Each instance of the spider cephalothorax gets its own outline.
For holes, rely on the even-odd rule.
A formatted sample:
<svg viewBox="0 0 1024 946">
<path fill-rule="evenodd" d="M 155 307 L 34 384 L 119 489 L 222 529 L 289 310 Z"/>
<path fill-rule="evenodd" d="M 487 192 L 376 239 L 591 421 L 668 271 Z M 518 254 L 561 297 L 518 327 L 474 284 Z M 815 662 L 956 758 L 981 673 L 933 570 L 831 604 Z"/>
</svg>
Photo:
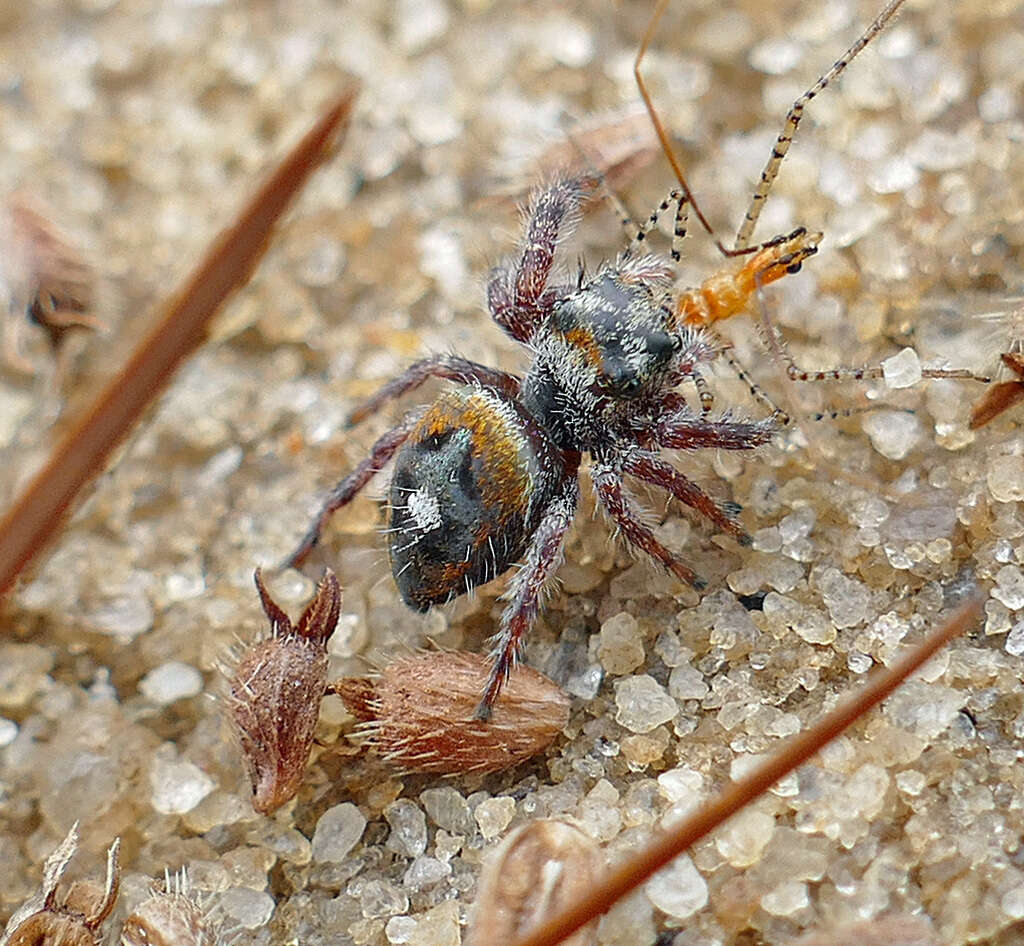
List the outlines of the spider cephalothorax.
<svg viewBox="0 0 1024 946">
<path fill-rule="evenodd" d="M 492 272 L 487 292 L 491 315 L 507 333 L 533 351 L 533 363 L 524 378 L 447 354 L 418 361 L 352 415 L 351 423 L 361 421 L 388 400 L 411 390 L 432 376 L 457 382 L 425 411 L 415 411 L 377 441 L 368 458 L 336 486 L 289 564 L 298 564 L 309 554 L 330 514 L 350 501 L 384 463 L 396 458 L 389 498 L 389 555 L 398 589 L 409 606 L 422 611 L 494 578 L 519 561 L 496 640 L 494 669 L 478 712 L 485 718 L 519 652 L 523 637 L 536 616 L 543 586 L 560 561 L 564 536 L 575 515 L 578 498 L 577 473 L 583 452 L 592 456 L 591 477 L 602 506 L 628 541 L 695 588 L 705 584 L 655 537 L 623 488 L 624 475 L 659 486 L 744 542 L 748 537 L 736 520 L 737 506 L 718 503 L 658 455 L 661 448 L 750 450 L 768 441 L 775 427 L 772 420 L 749 423 L 715 419 L 691 409 L 676 388 L 685 380 L 699 381 L 699 368 L 717 354 L 703 335 L 676 315 L 669 293 L 671 267 L 657 255 L 627 255 L 569 286 L 547 286 L 556 247 L 593 182 L 574 178 L 556 180 L 537 193 L 529 212 L 520 260 Z"/>
<path fill-rule="evenodd" d="M 714 353 L 697 332 L 678 325 L 672 311 L 665 304 L 670 271 L 662 260 L 648 255 L 637 260 L 622 259 L 616 267 L 605 266 L 592 278 L 553 304 L 550 315 L 538 325 L 528 342 L 535 356 L 519 397 L 532 415 L 541 419 L 546 430 L 561 448 L 592 451 L 629 430 L 649 426 L 650 411 L 658 411 L 665 391 L 694 376 L 698 363 L 712 359 Z"/>
</svg>

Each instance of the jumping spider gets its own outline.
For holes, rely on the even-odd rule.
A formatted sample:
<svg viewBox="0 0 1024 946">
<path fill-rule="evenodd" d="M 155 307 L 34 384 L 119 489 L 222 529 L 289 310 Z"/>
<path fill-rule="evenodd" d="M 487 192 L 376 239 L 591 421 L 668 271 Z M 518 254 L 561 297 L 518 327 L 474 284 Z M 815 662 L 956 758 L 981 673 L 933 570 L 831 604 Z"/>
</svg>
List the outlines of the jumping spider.
<svg viewBox="0 0 1024 946">
<path fill-rule="evenodd" d="M 534 356 L 523 378 L 452 355 L 438 355 L 416 362 L 350 416 L 350 427 L 433 376 L 457 383 L 426 409 L 414 410 L 376 442 L 367 457 L 329 493 L 319 515 L 285 565 L 299 566 L 314 548 L 330 515 L 347 504 L 392 457 L 396 457 L 388 501 L 388 552 L 398 590 L 409 607 L 422 612 L 490 581 L 520 560 L 494 642 L 494 665 L 476 714 L 486 720 L 538 612 L 543 586 L 560 562 L 565 535 L 575 515 L 579 494 L 577 475 L 583 453 L 591 455 L 590 473 L 600 504 L 629 542 L 698 590 L 706 584 L 657 539 L 625 491 L 624 476 L 658 486 L 746 545 L 751 540 L 737 521 L 738 505 L 717 501 L 659 456 L 661 448 L 751 450 L 769 441 L 783 416 L 774 406 L 769 419 L 751 422 L 711 418 L 712 398 L 700 371 L 727 351 L 709 325 L 743 310 L 760 287 L 795 271 L 817 250 L 821 235 L 802 229 L 750 247 L 750 236 L 806 104 L 847 66 L 893 15 L 903 0 L 893 0 L 852 46 L 792 107 L 731 250 L 718 246 L 727 257 L 743 257 L 695 288 L 674 296 L 671 261 L 640 251 L 662 212 L 676 205 L 671 257 L 678 261 L 690 207 L 708 231 L 712 230 L 694 201 L 645 89 L 639 66 L 666 0 L 657 9 L 636 60 L 636 79 L 680 184 L 635 233 L 627 251 L 589 276 L 581 267 L 574 285 L 548 285 L 558 241 L 571 229 L 583 201 L 600 183 L 595 175 L 555 178 L 531 200 L 520 257 L 490 273 L 487 296 L 491 318 Z M 676 389 L 684 380 L 695 384 L 702 408 L 694 411 Z M 761 402 L 771 403 L 733 362 Z M 800 378 L 841 378 L 840 370 Z"/>
<path fill-rule="evenodd" d="M 750 450 L 770 440 L 776 423 L 715 420 L 692 410 L 675 389 L 717 355 L 700 330 L 688 327 L 675 315 L 669 290 L 673 268 L 657 256 L 627 252 L 589 277 L 581 267 L 575 285 L 548 285 L 557 242 L 574 218 L 593 181 L 577 178 L 554 180 L 533 198 L 520 260 L 492 272 L 487 290 L 490 315 L 509 336 L 530 348 L 534 360 L 525 378 L 450 355 L 438 355 L 415 363 L 351 416 L 352 425 L 432 377 L 447 378 L 461 386 L 443 394 L 425 411 L 414 411 L 377 441 L 368 457 L 330 492 L 321 513 L 287 564 L 299 565 L 315 545 L 328 518 L 348 502 L 396 452 L 389 497 L 389 555 L 399 592 L 410 607 L 423 611 L 497 577 L 520 559 L 525 561 L 512 580 L 495 645 L 495 663 L 476 715 L 486 719 L 537 614 L 543 585 L 560 562 L 564 537 L 575 515 L 579 494 L 577 475 L 583 452 L 591 454 L 591 475 L 599 501 L 629 542 L 699 590 L 705 583 L 657 539 L 623 489 L 624 474 L 661 487 L 743 542 L 750 539 L 736 520 L 737 506 L 716 501 L 659 456 L 660 448 Z"/>
</svg>

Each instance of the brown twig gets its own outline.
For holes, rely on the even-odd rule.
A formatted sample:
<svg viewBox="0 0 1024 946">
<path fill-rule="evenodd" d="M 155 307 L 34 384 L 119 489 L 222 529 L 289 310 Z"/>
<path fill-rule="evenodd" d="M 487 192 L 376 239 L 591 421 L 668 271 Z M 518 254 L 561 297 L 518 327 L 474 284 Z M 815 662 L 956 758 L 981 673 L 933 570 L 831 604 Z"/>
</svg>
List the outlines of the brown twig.
<svg viewBox="0 0 1024 946">
<path fill-rule="evenodd" d="M 274 226 L 314 170 L 332 152 L 350 114 L 355 94 L 351 89 L 336 100 L 254 194 L 233 225 L 218 236 L 199 264 L 163 307 L 152 328 L 121 370 L 105 387 L 53 451 L 50 458 L 0 523 L 0 597 L 10 589 L 15 579 L 52 536 L 79 492 L 103 467 L 110 454 L 173 374 L 179 364 L 205 340 L 207 323 L 231 294 L 243 285 L 262 256 Z"/>
<path fill-rule="evenodd" d="M 933 631 L 918 645 L 888 667 L 878 668 L 859 691 L 840 704 L 811 729 L 788 740 L 780 750 L 745 777 L 727 788 L 693 815 L 654 839 L 642 850 L 598 881 L 585 898 L 566 911 L 551 918 L 511 946 L 554 946 L 601 914 L 697 841 L 708 834 L 791 771 L 805 762 L 856 720 L 884 699 L 905 679 L 953 637 L 963 632 L 980 614 L 982 598 L 977 594 L 959 607 L 942 626 Z"/>
</svg>

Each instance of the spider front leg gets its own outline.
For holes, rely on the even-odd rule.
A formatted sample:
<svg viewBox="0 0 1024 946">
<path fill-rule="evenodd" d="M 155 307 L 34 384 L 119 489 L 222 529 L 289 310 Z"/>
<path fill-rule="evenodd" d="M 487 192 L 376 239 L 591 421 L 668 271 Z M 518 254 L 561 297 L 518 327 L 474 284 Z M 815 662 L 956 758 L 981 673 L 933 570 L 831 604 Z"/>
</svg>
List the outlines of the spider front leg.
<svg viewBox="0 0 1024 946">
<path fill-rule="evenodd" d="M 296 548 L 283 562 L 280 568 L 300 567 L 321 539 L 322 532 L 330 518 L 336 511 L 348 504 L 369 481 L 392 457 L 410 435 L 423 414 L 423 410 L 415 410 L 406 415 L 402 422 L 387 432 L 376 441 L 368 457 L 359 464 L 328 493 L 319 513 Z"/>
<path fill-rule="evenodd" d="M 442 378 L 464 384 L 476 384 L 497 389 L 515 397 L 520 383 L 517 377 L 501 370 L 492 368 L 452 354 L 437 354 L 413 363 L 400 375 L 384 385 L 379 391 L 352 412 L 346 422 L 347 427 L 355 426 L 377 411 L 388 401 L 399 397 L 415 389 L 432 377 Z"/>
<path fill-rule="evenodd" d="M 605 509 L 630 543 L 655 559 L 674 575 L 697 590 L 703 590 L 708 584 L 688 567 L 678 561 L 641 520 L 639 513 L 627 497 L 622 485 L 622 471 L 606 463 L 595 463 L 591 468 L 591 477 L 599 499 Z"/>
<path fill-rule="evenodd" d="M 762 421 L 746 422 L 716 421 L 686 413 L 667 418 L 658 423 L 653 433 L 653 441 L 664 448 L 683 449 L 715 448 L 730 450 L 746 450 L 753 449 L 770 441 L 777 428 L 774 417 Z"/>
<path fill-rule="evenodd" d="M 525 343 L 530 339 L 538 323 L 546 317 L 556 296 L 546 291 L 558 241 L 567 235 L 575 225 L 580 205 L 592 183 L 588 178 L 556 179 L 535 195 L 527 211 L 528 220 L 522 253 L 514 267 L 502 266 L 492 271 L 488 284 L 488 306 L 494 320 L 515 340 Z"/>
<path fill-rule="evenodd" d="M 512 580 L 509 591 L 510 602 L 503 613 L 492 654 L 494 662 L 483 696 L 475 714 L 477 719 L 486 720 L 490 718 L 493 706 L 520 654 L 524 636 L 537 617 L 543 585 L 561 561 L 564 537 L 574 518 L 579 496 L 578 481 L 573 470 L 568 472 L 564 488 L 547 506 L 530 542 L 525 561 Z"/>
<path fill-rule="evenodd" d="M 735 503 L 720 504 L 675 468 L 658 457 L 645 452 L 636 451 L 628 454 L 623 458 L 623 472 L 663 489 L 685 504 L 696 510 L 713 522 L 723 531 L 734 536 L 744 545 L 751 544 L 751 537 L 734 518 L 741 508 Z"/>
</svg>

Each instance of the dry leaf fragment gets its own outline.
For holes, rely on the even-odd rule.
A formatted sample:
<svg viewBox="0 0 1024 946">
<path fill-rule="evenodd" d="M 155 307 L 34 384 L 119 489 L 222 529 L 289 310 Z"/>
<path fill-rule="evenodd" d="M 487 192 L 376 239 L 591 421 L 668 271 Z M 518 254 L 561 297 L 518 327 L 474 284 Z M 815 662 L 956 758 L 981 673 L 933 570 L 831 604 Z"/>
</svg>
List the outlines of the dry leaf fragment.
<svg viewBox="0 0 1024 946">
<path fill-rule="evenodd" d="M 569 699 L 553 682 L 535 670 L 521 665 L 512 673 L 487 723 L 474 718 L 479 698 L 491 670 L 490 657 L 464 652 L 438 652 L 398 658 L 390 663 L 379 676 L 343 679 L 329 688 L 341 697 L 349 711 L 363 722 L 359 729 L 367 744 L 400 770 L 454 775 L 472 772 L 492 772 L 508 768 L 544 750 L 569 721 Z"/>
<path fill-rule="evenodd" d="M 252 646 L 242 657 L 231 680 L 227 710 L 239 739 L 252 782 L 254 809 L 268 815 L 295 796 L 300 787 L 314 737 L 314 733 L 327 680 L 327 641 L 335 630 L 340 613 L 341 591 L 337 578 L 328 569 L 296 626 L 269 596 L 258 568 L 254 577 L 264 611 L 272 624 L 272 636 Z"/>
<path fill-rule="evenodd" d="M 118 895 L 120 875 L 118 861 L 119 840 L 115 840 L 108 851 L 105 883 L 101 885 L 87 881 L 76 881 L 63 893 L 58 892 L 58 885 L 78 847 L 78 825 L 76 821 L 64 840 L 47 859 L 44 865 L 42 889 L 12 916 L 0 941 L 0 946 L 96 946 L 106 939 L 100 928 L 112 910 Z"/>
<path fill-rule="evenodd" d="M 555 136 L 512 139 L 506 154 L 499 156 L 493 168 L 493 178 L 488 187 L 488 193 L 525 202 L 537 180 L 559 174 L 569 177 L 590 174 L 601 177 L 611 192 L 618 193 L 645 167 L 659 155 L 660 147 L 646 110 L 641 106 L 600 111 L 568 124 L 564 132 Z"/>
<path fill-rule="evenodd" d="M 542 819 L 518 827 L 502 842 L 485 863 L 471 916 L 466 946 L 490 946 L 507 943 L 529 931 L 542 919 L 578 900 L 594 881 L 600 866 L 600 850 L 594 841 L 578 828 L 562 821 Z M 564 940 L 564 946 L 592 946 L 596 941 L 597 925 L 596 921 Z"/>
<path fill-rule="evenodd" d="M 1018 376 L 1018 380 L 1013 380 L 994 384 L 974 407 L 969 425 L 970 429 L 977 429 L 983 426 L 1024 399 L 1024 354 L 1016 352 L 1009 352 L 1001 355 L 1002 362 Z"/>
</svg>

